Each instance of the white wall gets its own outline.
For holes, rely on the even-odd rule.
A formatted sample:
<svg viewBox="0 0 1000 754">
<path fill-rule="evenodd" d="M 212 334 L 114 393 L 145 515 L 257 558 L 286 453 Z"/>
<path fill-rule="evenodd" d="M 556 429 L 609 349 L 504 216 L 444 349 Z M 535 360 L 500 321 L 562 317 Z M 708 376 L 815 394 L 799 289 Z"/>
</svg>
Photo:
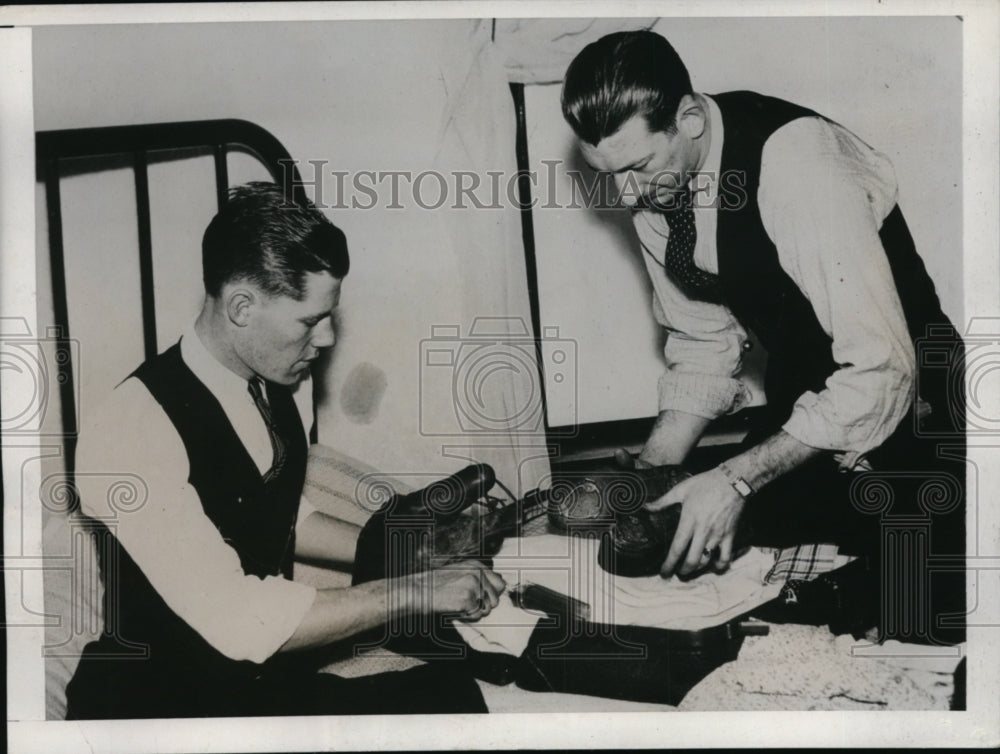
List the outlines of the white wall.
<svg viewBox="0 0 1000 754">
<path fill-rule="evenodd" d="M 929 18 L 662 19 L 654 29 L 669 39 L 687 65 L 695 90 L 711 93 L 746 88 L 806 105 L 844 125 L 893 160 L 900 187 L 899 202 L 947 313 L 963 331 L 961 188 L 962 21 L 950 16 Z M 662 336 L 650 313 L 650 288 L 626 210 L 548 209 L 540 206 L 533 212 L 543 325 L 559 326 L 561 335 L 576 340 L 579 354 L 579 399 L 574 413 L 549 411 L 552 424 L 650 416 L 656 413 L 656 382 L 662 371 Z M 530 86 L 526 94 L 532 167 L 539 172 L 539 196 L 544 198 L 548 183 L 544 160 L 557 160 L 556 202 L 567 203 L 571 197 L 563 165 L 589 173 L 577 156 L 572 134 L 559 110 L 560 85 Z"/>
</svg>

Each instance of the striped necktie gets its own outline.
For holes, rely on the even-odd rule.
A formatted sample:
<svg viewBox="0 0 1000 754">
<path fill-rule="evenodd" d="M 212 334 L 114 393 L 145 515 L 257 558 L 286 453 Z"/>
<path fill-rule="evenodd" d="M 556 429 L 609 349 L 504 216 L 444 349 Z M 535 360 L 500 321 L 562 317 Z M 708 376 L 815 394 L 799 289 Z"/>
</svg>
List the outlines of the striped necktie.
<svg viewBox="0 0 1000 754">
<path fill-rule="evenodd" d="M 273 453 L 273 457 L 271 466 L 264 476 L 264 482 L 269 481 L 278 475 L 286 462 L 287 454 L 285 442 L 281 437 L 275 424 L 269 404 L 265 401 L 261 387 L 261 381 L 255 378 L 248 381 L 249 392 L 266 425 L 271 442 Z"/>
</svg>

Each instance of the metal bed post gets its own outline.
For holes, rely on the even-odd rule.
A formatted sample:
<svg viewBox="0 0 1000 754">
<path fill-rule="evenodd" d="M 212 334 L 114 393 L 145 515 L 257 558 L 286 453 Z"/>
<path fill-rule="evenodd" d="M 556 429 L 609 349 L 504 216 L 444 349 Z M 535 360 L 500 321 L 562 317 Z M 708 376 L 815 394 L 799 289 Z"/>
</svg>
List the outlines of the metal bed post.
<svg viewBox="0 0 1000 754">
<path fill-rule="evenodd" d="M 220 210 L 227 201 L 229 181 L 228 176 L 227 154 L 226 145 L 221 143 L 214 146 L 214 160 L 216 175 L 217 202 Z"/>
<path fill-rule="evenodd" d="M 516 121 L 516 142 L 515 147 L 518 172 L 518 189 L 527 280 L 539 383 L 543 424 L 547 438 L 550 430 L 548 421 L 543 363 L 536 255 L 532 211 L 532 198 L 525 108 L 524 83 L 511 83 L 510 88 L 515 107 Z"/>
<path fill-rule="evenodd" d="M 151 216 L 148 181 L 147 159 L 145 151 L 137 151 L 134 155 L 134 165 L 139 251 L 140 281 L 145 358 L 150 359 L 158 353 L 155 315 L 155 293 L 154 289 L 151 229 Z"/>
<path fill-rule="evenodd" d="M 64 258 L 61 207 L 59 164 L 56 158 L 45 161 L 45 185 L 49 238 L 54 317 L 57 339 L 68 339 L 68 300 Z M 60 349 L 61 358 L 57 359 L 57 381 L 59 385 L 61 412 L 61 422 L 67 472 L 71 475 L 75 469 L 75 439 L 79 429 L 76 425 L 76 409 L 73 385 L 73 361 L 70 348 Z"/>
</svg>

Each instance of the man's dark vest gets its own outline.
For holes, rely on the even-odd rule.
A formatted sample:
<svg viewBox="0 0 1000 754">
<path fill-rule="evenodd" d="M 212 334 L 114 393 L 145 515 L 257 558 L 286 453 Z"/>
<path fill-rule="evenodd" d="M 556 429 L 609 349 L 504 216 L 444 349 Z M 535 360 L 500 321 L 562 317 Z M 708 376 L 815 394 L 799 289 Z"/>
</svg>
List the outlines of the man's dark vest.
<svg viewBox="0 0 1000 754">
<path fill-rule="evenodd" d="M 287 460 L 281 471 L 266 483 L 215 397 L 182 361 L 179 343 L 139 367 L 134 376 L 141 380 L 166 413 L 184 444 L 190 464 L 188 481 L 198 493 L 204 510 L 225 541 L 236 551 L 245 574 L 256 577 L 279 576 L 291 579 L 294 547 L 294 528 L 304 481 L 307 451 L 302 423 L 289 388 L 266 382 L 268 400 L 277 428 L 287 447 Z M 194 672 L 202 689 L 222 689 L 256 676 L 262 668 L 251 661 L 234 661 L 219 653 L 167 606 L 123 547 L 113 540 L 102 562 L 106 581 L 105 615 L 109 617 L 106 629 L 120 641 L 149 645 L 149 660 L 140 660 L 150 672 L 150 681 L 169 685 Z M 177 544 L 176 558 L 191 557 L 180 540 Z M 171 504 L 157 499 L 146 504 Z"/>
<path fill-rule="evenodd" d="M 744 190 L 724 195 L 718 212 L 717 237 L 719 274 L 725 302 L 740 322 L 756 334 L 769 354 L 765 382 L 768 406 L 758 430 L 762 434 L 774 431 L 786 421 L 796 400 L 806 391 L 821 391 L 827 378 L 838 368 L 832 356 L 832 340 L 823 330 L 808 299 L 779 264 L 777 252 L 762 223 L 758 202 L 762 153 L 766 142 L 776 130 L 796 119 L 817 115 L 806 108 L 751 92 L 732 92 L 712 96 L 721 110 L 724 132 L 720 176 L 722 191 L 739 185 Z M 921 351 L 926 352 L 929 340 L 950 350 L 950 358 L 960 360 L 961 342 L 947 317 L 943 314 L 933 284 L 917 252 L 899 207 L 895 207 L 885 220 L 879 232 L 902 305 L 911 338 L 917 346 L 917 367 L 921 369 Z M 949 421 L 949 398 L 954 398 L 954 388 L 949 394 L 949 368 L 939 362 L 931 369 L 923 369 L 917 379 L 921 397 L 933 407 L 936 422 Z M 811 175 L 802 175 L 803 182 L 815 179 Z M 913 421 L 906 417 L 900 427 Z"/>
</svg>

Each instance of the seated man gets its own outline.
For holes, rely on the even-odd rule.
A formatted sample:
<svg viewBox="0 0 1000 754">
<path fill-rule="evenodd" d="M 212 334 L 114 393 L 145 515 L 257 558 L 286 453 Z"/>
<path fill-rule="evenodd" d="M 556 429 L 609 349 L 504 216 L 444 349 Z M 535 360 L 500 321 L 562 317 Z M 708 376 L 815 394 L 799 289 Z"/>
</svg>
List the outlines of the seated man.
<svg viewBox="0 0 1000 754">
<path fill-rule="evenodd" d="M 787 545 L 834 542 L 881 565 L 884 574 L 882 635 L 927 642 L 960 640 L 964 608 L 964 392 L 962 343 L 943 310 L 896 201 L 898 188 L 890 161 L 843 127 L 803 107 L 752 92 L 695 93 L 685 65 L 667 40 L 653 32 L 622 32 L 606 36 L 583 49 L 567 70 L 562 95 L 562 112 L 578 138 L 582 155 L 594 169 L 613 175 L 633 221 L 654 292 L 654 315 L 667 332 L 665 351 L 668 368 L 660 382 L 660 412 L 638 461 L 654 465 L 683 463 L 714 417 L 740 410 L 750 396 L 739 376 L 751 329 L 768 350 L 765 406 L 738 455 L 673 487 L 655 506 L 683 503 L 676 534 L 664 555 L 662 574 L 728 566 L 738 525 L 751 525 L 758 544 Z"/>
<path fill-rule="evenodd" d="M 95 425 L 82 434 L 77 466 L 83 512 L 108 526 L 100 552 L 105 589 L 105 631 L 89 645 L 67 690 L 69 719 L 306 714 L 462 712 L 486 710 L 475 681 L 450 662 L 350 680 L 315 672 L 302 650 L 322 647 L 379 626 L 402 614 L 454 613 L 472 619 L 490 613 L 506 585 L 498 575 L 475 562 L 341 589 L 316 589 L 290 580 L 295 556 L 351 566 L 359 528 L 312 509 L 302 498 L 311 412 L 310 363 L 335 342 L 333 317 L 349 262 L 344 235 L 312 205 L 289 204 L 276 184 L 252 183 L 236 189 L 208 227 L 203 238 L 204 302 L 199 316 L 177 344 L 142 365 L 115 389 Z M 123 489 L 134 491 L 131 506 L 115 506 Z"/>
</svg>

